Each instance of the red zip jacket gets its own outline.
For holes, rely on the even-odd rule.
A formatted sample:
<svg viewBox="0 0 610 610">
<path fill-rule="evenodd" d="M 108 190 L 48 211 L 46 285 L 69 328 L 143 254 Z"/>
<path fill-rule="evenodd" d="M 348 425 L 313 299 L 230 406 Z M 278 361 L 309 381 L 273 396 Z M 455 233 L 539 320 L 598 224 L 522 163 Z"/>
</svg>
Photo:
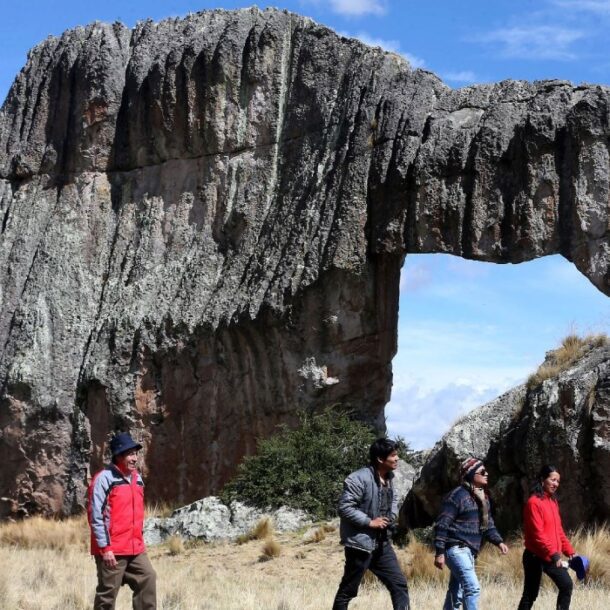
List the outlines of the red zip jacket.
<svg viewBox="0 0 610 610">
<path fill-rule="evenodd" d="M 143 539 L 144 507 L 144 486 L 140 476 L 135 470 L 128 479 L 113 465 L 109 465 L 95 475 L 90 484 L 88 495 L 88 515 L 91 532 L 91 555 L 99 555 L 110 550 L 116 555 L 137 555 L 146 551 Z"/>
<path fill-rule="evenodd" d="M 525 548 L 544 561 L 551 562 L 553 555 L 563 553 L 568 556 L 573 555 L 575 552 L 564 532 L 561 521 L 558 504 L 554 499 L 545 494 L 542 498 L 535 495 L 530 496 L 523 511 Z"/>
</svg>

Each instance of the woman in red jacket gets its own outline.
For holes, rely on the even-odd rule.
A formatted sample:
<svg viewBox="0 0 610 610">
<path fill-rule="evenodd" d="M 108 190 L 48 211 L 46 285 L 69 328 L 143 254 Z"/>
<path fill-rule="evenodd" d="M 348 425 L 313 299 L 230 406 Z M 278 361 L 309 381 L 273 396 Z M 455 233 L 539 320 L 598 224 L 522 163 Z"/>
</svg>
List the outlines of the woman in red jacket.
<svg viewBox="0 0 610 610">
<path fill-rule="evenodd" d="M 565 534 L 562 525 L 555 493 L 560 483 L 560 474 L 554 466 L 546 465 L 541 468 L 536 485 L 524 508 L 524 536 L 525 548 L 523 556 L 524 578 L 524 591 L 517 610 L 529 610 L 533 606 L 538 594 L 543 570 L 551 578 L 558 588 L 557 610 L 567 610 L 570 605 L 573 583 L 566 566 L 561 559 L 562 553 L 571 559 L 575 552 Z"/>
</svg>

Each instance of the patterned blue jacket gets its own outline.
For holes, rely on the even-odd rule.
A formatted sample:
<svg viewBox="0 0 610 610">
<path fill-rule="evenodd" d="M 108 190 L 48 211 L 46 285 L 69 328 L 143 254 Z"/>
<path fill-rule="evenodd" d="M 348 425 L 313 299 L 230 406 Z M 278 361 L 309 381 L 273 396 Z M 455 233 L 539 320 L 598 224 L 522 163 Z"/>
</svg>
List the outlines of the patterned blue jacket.
<svg viewBox="0 0 610 610">
<path fill-rule="evenodd" d="M 444 498 L 439 515 L 435 524 L 435 541 L 436 555 L 442 555 L 448 546 L 461 543 L 466 544 L 475 554 L 479 553 L 483 537 L 496 545 L 502 544 L 503 540 L 495 526 L 490 509 L 489 499 L 487 497 L 489 516 L 488 527 L 485 531 L 481 531 L 479 509 L 476 501 L 468 489 L 462 485 L 454 489 Z"/>
</svg>

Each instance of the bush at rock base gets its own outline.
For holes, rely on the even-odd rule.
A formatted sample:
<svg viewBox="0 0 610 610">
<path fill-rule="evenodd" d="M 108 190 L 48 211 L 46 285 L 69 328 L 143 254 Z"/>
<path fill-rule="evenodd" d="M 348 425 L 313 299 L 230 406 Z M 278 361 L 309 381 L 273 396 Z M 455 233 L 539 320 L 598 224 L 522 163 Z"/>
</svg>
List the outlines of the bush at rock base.
<svg viewBox="0 0 610 610">
<path fill-rule="evenodd" d="M 369 447 L 376 437 L 375 432 L 366 424 L 352 419 L 348 414 L 331 408 L 317 414 L 301 413 L 300 424 L 294 431 L 283 425 L 277 434 L 259 442 L 256 455 L 246 458 L 240 466 L 236 477 L 226 485 L 221 495 L 224 502 L 237 500 L 263 508 L 276 508 L 282 505 L 301 509 L 321 519 L 335 516 L 344 478 L 351 472 L 367 464 Z M 408 445 L 400 439 L 401 448 L 408 452 Z"/>
</svg>

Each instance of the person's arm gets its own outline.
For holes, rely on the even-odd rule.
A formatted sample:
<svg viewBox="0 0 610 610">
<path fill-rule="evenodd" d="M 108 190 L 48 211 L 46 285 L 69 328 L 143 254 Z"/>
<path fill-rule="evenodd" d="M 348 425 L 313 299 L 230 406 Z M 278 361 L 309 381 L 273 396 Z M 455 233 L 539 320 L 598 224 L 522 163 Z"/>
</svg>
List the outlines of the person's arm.
<svg viewBox="0 0 610 610">
<path fill-rule="evenodd" d="M 557 506 L 558 519 L 559 517 L 560 538 L 562 551 L 565 555 L 571 559 L 575 555 L 575 551 L 565 533 L 562 525 L 561 518 L 559 514 L 559 510 Z"/>
<path fill-rule="evenodd" d="M 90 513 L 90 525 L 92 533 L 101 552 L 103 561 L 107 567 L 116 567 L 116 560 L 111 545 L 110 535 L 105 523 L 103 511 L 106 503 L 110 487 L 110 483 L 107 477 L 102 473 L 96 478 L 90 499 L 91 504 Z"/>
<path fill-rule="evenodd" d="M 444 554 L 448 535 L 448 531 L 458 514 L 459 510 L 459 506 L 457 501 L 455 492 L 451 492 L 443 501 L 440 512 L 435 524 L 435 538 L 434 542 L 435 550 L 435 556 L 434 565 L 441 570 L 445 562 Z"/>
<path fill-rule="evenodd" d="M 493 544 L 499 548 L 500 552 L 504 555 L 508 553 L 508 549 L 495 525 L 491 512 L 491 507 L 488 500 L 489 520 L 488 525 L 488 529 L 484 533 L 484 537 L 488 540 Z"/>
<path fill-rule="evenodd" d="M 389 520 L 383 517 L 372 518 L 359 508 L 361 502 L 364 496 L 366 483 L 359 477 L 351 475 L 345 479 L 342 493 L 339 503 L 338 512 L 340 517 L 350 522 L 354 525 L 361 528 L 368 527 L 376 529 L 382 529 L 388 526 Z"/>
</svg>

